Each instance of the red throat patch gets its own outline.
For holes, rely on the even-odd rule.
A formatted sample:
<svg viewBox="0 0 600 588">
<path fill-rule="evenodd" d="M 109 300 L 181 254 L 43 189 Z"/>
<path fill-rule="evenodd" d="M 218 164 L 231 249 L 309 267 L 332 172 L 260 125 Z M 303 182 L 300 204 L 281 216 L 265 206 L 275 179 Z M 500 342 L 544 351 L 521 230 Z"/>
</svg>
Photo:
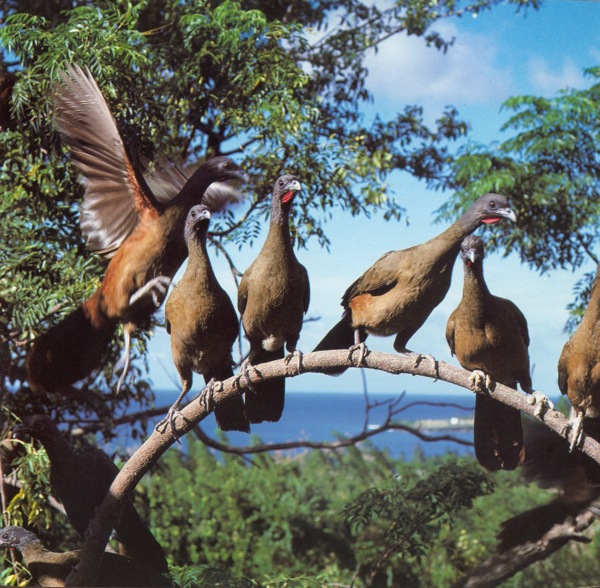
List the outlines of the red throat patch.
<svg viewBox="0 0 600 588">
<path fill-rule="evenodd" d="M 491 218 L 486 218 L 482 220 L 483 223 L 488 224 L 493 224 L 498 222 L 501 220 L 500 217 L 489 217 Z"/>
<path fill-rule="evenodd" d="M 295 194 L 295 191 L 291 190 L 292 191 L 289 191 L 283 195 L 282 200 L 283 203 L 286 203 L 292 200 Z"/>
</svg>

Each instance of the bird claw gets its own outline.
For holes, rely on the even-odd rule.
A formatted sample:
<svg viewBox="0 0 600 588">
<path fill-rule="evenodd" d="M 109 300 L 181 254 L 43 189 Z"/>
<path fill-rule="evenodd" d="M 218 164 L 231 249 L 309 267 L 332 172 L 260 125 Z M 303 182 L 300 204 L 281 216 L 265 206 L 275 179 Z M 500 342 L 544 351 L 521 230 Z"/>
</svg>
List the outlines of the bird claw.
<svg viewBox="0 0 600 588">
<path fill-rule="evenodd" d="M 130 364 L 130 349 L 131 337 L 129 332 L 126 327 L 124 331 L 124 339 L 125 341 L 123 353 L 113 368 L 113 378 L 121 370 L 116 389 L 116 394 L 118 395 L 128 372 Z"/>
<path fill-rule="evenodd" d="M 471 387 L 474 391 L 478 391 L 490 393 L 493 383 L 489 375 L 482 370 L 477 369 L 472 371 L 469 380 Z"/>
<path fill-rule="evenodd" d="M 295 356 L 297 359 L 297 370 L 298 374 L 302 373 L 304 369 L 302 361 L 303 359 L 303 354 L 300 350 L 296 349 L 288 354 L 284 359 L 284 363 L 287 367 L 292 360 Z"/>
<path fill-rule="evenodd" d="M 414 361 L 413 368 L 417 368 L 421 362 L 425 359 L 429 360 L 432 363 L 432 367 L 435 373 L 435 377 L 434 382 L 439 378 L 439 365 L 437 360 L 431 354 L 427 354 L 415 353 L 416 356 Z"/>
<path fill-rule="evenodd" d="M 236 378 L 236 386 L 241 387 L 240 382 L 242 378 L 245 380 L 245 387 L 249 389 L 252 393 L 256 394 L 256 390 L 253 385 L 250 379 L 249 372 L 249 368 L 251 367 L 258 373 L 256 369 L 251 363 L 248 358 L 243 361 L 240 367 L 240 372 Z"/>
<path fill-rule="evenodd" d="M 171 279 L 166 276 L 157 276 L 149 281 L 130 296 L 129 301 L 129 306 L 131 306 L 144 297 L 150 295 L 156 308 L 160 307 L 166 295 L 168 289 L 171 283 Z"/>
<path fill-rule="evenodd" d="M 191 421 L 180 412 L 178 402 L 168 409 L 167 416 L 155 425 L 155 430 L 161 434 L 165 433 L 168 426 L 175 441 L 181 445 L 181 442 L 177 433 L 176 424 L 176 417 L 178 416 L 187 422 Z"/>
<path fill-rule="evenodd" d="M 572 453 L 574 448 L 578 446 L 581 442 L 583 433 L 583 426 L 584 414 L 578 414 L 574 421 L 570 420 L 560 433 L 563 434 L 568 438 L 568 431 L 572 431 L 572 436 L 569 449 L 569 452 Z"/>
<path fill-rule="evenodd" d="M 219 381 L 216 381 L 215 378 L 212 378 L 205 387 L 201 393 L 199 397 L 199 401 L 201 405 L 206 411 L 207 413 L 212 411 L 214 407 L 215 403 L 214 398 L 214 391 L 218 388 L 220 392 L 223 388 L 223 384 Z"/>
<path fill-rule="evenodd" d="M 356 367 L 361 367 L 364 363 L 364 358 L 368 355 L 369 351 L 364 342 L 360 342 L 350 347 L 348 351 L 348 361 Z M 354 354 L 357 350 L 359 353 L 357 362 L 354 362 Z"/>
<path fill-rule="evenodd" d="M 539 391 L 533 391 L 527 399 L 528 403 L 535 406 L 534 412 L 534 416 L 539 418 L 546 410 L 554 410 L 554 405 L 552 401 Z"/>
</svg>

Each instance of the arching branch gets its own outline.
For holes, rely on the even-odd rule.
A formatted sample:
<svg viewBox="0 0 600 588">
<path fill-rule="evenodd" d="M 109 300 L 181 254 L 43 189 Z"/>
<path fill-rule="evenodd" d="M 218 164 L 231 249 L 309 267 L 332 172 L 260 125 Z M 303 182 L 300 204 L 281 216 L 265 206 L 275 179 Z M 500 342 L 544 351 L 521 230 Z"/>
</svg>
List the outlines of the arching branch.
<svg viewBox="0 0 600 588">
<path fill-rule="evenodd" d="M 93 530 L 83 548 L 80 563 L 67 580 L 66 586 L 91 586 L 97 576 L 103 552 L 115 523 L 118 519 L 126 497 L 135 487 L 149 469 L 175 441 L 171 435 L 155 431 L 148 439 L 129 459 L 113 482 L 91 525 Z M 435 362 L 414 354 L 403 354 L 395 355 L 378 352 L 368 352 L 361 367 L 383 371 L 394 374 L 412 374 L 445 381 L 470 390 L 469 371 L 442 362 Z M 261 364 L 250 370 L 249 378 L 252 383 L 279 377 L 295 377 L 305 372 L 321 372 L 342 367 L 357 367 L 346 349 L 305 354 L 299 366 L 295 361 L 286 363 L 284 359 Z M 246 384 L 245 377 L 234 376 L 225 381 L 208 397 L 207 387 L 202 391 L 198 401 L 192 402 L 182 410 L 183 419 L 178 417 L 176 423 L 178 433 L 183 436 L 211 412 L 215 404 L 230 396 L 244 392 Z M 490 394 L 496 400 L 534 417 L 535 408 L 526 395 L 501 384 L 496 384 Z M 567 419 L 558 411 L 548 410 L 538 417 L 550 429 L 568 438 L 571 434 Z M 580 446 L 582 451 L 600 463 L 600 443 L 585 435 Z"/>
</svg>

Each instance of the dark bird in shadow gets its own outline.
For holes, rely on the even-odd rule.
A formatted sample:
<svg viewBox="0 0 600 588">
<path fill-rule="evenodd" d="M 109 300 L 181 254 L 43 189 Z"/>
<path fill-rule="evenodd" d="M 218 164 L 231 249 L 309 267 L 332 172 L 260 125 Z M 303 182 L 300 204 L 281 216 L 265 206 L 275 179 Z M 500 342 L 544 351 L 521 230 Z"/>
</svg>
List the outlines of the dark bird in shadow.
<svg viewBox="0 0 600 588">
<path fill-rule="evenodd" d="M 19 551 L 22 555 L 25 564 L 37 585 L 47 587 L 54 587 L 65 586 L 66 579 L 79 562 L 81 555 L 81 550 L 77 550 L 59 553 L 48 550 L 35 534 L 21 527 L 15 526 L 8 526 L 0 530 L 0 547 Z M 171 581 L 154 569 L 146 567 L 142 564 L 126 557 L 114 553 L 104 552 L 96 585 L 108 587 L 133 587 L 172 586 Z"/>
<path fill-rule="evenodd" d="M 395 335 L 394 347 L 397 352 L 406 353 L 408 342 L 446 295 L 450 287 L 452 270 L 463 239 L 482 224 L 493 224 L 505 217 L 516 223 L 516 217 L 504 196 L 489 193 L 479 198 L 460 218 L 441 234 L 426 242 L 410 248 L 387 253 L 350 285 L 343 296 L 341 304 L 344 309 L 342 318 L 325 336 L 313 351 L 318 351 L 350 348 L 350 354 L 358 347 L 361 352 L 359 365 L 365 352 L 364 342 L 368 335 L 387 336 Z M 343 373 L 343 369 L 330 373 Z"/>
<path fill-rule="evenodd" d="M 446 329 L 446 338 L 452 354 L 456 356 L 462 367 L 473 372 L 471 380 L 474 387 L 486 392 L 495 381 L 515 389 L 518 383 L 525 392 L 533 394 L 528 347 L 530 342 L 526 317 L 512 301 L 491 294 L 485 281 L 483 272 L 484 246 L 482 239 L 476 236 L 468 236 L 462 242 L 461 253 L 464 269 L 464 282 L 462 299 L 449 318 Z M 476 394 L 474 432 L 475 455 L 480 464 L 493 472 L 500 469 L 513 470 L 524 460 L 523 436 L 520 412 L 482 394 Z M 538 393 L 534 398 L 539 402 L 543 402 L 543 397 Z"/>
<path fill-rule="evenodd" d="M 98 448 L 94 448 L 81 452 L 76 452 L 54 424 L 47 416 L 39 414 L 25 417 L 22 422 L 13 428 L 13 436 L 22 439 L 27 435 L 39 441 L 46 451 L 50 461 L 50 479 L 55 495 L 63 504 L 67 517 L 75 530 L 84 538 L 89 524 L 103 500 L 119 469 L 105 453 Z M 127 555 L 136 561 L 162 572 L 168 572 L 168 564 L 161 546 L 141 518 L 129 500 L 125 505 L 121 516 L 115 527 L 115 532 Z"/>
<path fill-rule="evenodd" d="M 571 425 L 573 429 L 572 435 L 571 450 L 581 442 L 582 431 L 588 434 L 600 442 L 600 368 L 600 265 L 598 265 L 591 290 L 588 305 L 581 321 L 576 330 L 564 346 L 558 362 L 558 382 L 561 393 L 567 396 L 576 413 L 576 418 L 572 420 Z"/>
<path fill-rule="evenodd" d="M 258 256 L 244 273 L 238 289 L 238 306 L 243 327 L 250 344 L 250 355 L 241 368 L 244 373 L 249 366 L 284 358 L 284 346 L 290 354 L 288 359 L 295 355 L 301 362 L 301 354 L 296 348 L 303 322 L 303 317 L 309 306 L 310 294 L 309 279 L 305 267 L 299 263 L 294 253 L 290 235 L 289 216 L 294 197 L 301 189 L 301 184 L 295 176 L 285 174 L 276 180 L 273 192 L 270 225 L 266 240 Z M 285 379 L 274 379 L 253 385 L 253 389 L 245 395 L 246 416 L 251 423 L 279 420 L 284 409 Z"/>
<path fill-rule="evenodd" d="M 202 374 L 206 383 L 211 387 L 215 381 L 222 381 L 233 376 L 232 346 L 239 333 L 238 317 L 229 296 L 217 281 L 207 251 L 207 236 L 211 215 L 207 207 L 203 205 L 195 205 L 188 213 L 184 231 L 189 254 L 185 273 L 171 293 L 165 305 L 166 330 L 170 335 L 173 360 L 179 373 L 182 385 L 182 391 L 165 420 L 159 423 L 159 427 L 168 423 L 174 433 L 173 415 L 177 412 L 182 400 L 192 386 L 194 372 Z M 249 432 L 250 428 L 245 415 L 243 397 L 239 395 L 215 405 L 214 413 L 219 427 L 225 431 L 236 430 Z"/>
<path fill-rule="evenodd" d="M 87 244 L 91 250 L 110 258 L 102 283 L 96 292 L 78 308 L 35 340 L 27 358 L 29 384 L 35 391 L 54 392 L 65 390 L 100 366 L 103 355 L 119 323 L 124 323 L 125 345 L 123 356 L 117 367 L 121 374 L 117 390 L 121 385 L 129 364 L 130 335 L 138 328 L 147 329 L 153 314 L 163 301 L 172 278 L 188 255 L 183 232 L 186 214 L 192 206 L 204 201 L 213 211 L 231 198 L 218 190 L 214 199 L 206 192 L 213 182 L 233 182 L 238 185 L 248 177 L 233 161 L 225 157 L 216 157 L 205 162 L 184 182 L 183 175 L 166 166 L 156 171 L 159 176 L 147 181 L 138 162 L 127 154 L 115 122 L 93 77 L 74 66 L 63 75 L 55 96 L 55 122 L 75 164 L 85 180 L 86 191 L 81 213 L 81 228 Z M 169 193 L 164 189 L 171 184 L 176 188 Z M 160 195 L 160 200 L 150 187 L 151 183 Z"/>
</svg>

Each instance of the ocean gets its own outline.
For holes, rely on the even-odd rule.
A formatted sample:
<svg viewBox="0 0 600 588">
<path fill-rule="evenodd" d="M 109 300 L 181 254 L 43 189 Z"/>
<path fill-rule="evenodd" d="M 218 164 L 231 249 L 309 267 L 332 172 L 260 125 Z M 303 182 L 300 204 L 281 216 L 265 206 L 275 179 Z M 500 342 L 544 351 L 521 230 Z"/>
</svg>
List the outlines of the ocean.
<svg viewBox="0 0 600 588">
<path fill-rule="evenodd" d="M 466 442 L 472 442 L 472 425 L 474 398 L 468 395 L 428 394 L 406 394 L 401 397 L 387 393 L 371 393 L 368 398 L 371 408 L 367 413 L 365 396 L 355 393 L 333 393 L 297 392 L 286 392 L 285 409 L 280 422 L 252 425 L 252 435 L 256 435 L 264 443 L 281 443 L 301 441 L 328 442 L 336 440 L 339 435 L 348 437 L 357 435 L 364 431 L 370 431 L 385 422 L 389 410 L 395 411 L 394 421 L 414 426 L 416 421 L 421 421 L 421 432 L 430 437 L 438 437 L 448 435 Z M 390 430 L 373 435 L 368 441 L 378 448 L 387 450 L 394 457 L 412 458 L 417 451 L 429 457 L 451 452 L 461 455 L 472 454 L 472 447 L 452 440 L 425 441 L 406 431 Z M 156 406 L 167 406 L 175 400 L 177 391 L 156 391 Z M 244 433 L 232 432 L 227 434 L 229 443 L 237 446 L 249 444 L 250 436 Z M 217 438 L 217 429 L 213 414 L 199 424 L 210 437 Z M 303 451 L 301 447 L 293 451 Z"/>
</svg>

